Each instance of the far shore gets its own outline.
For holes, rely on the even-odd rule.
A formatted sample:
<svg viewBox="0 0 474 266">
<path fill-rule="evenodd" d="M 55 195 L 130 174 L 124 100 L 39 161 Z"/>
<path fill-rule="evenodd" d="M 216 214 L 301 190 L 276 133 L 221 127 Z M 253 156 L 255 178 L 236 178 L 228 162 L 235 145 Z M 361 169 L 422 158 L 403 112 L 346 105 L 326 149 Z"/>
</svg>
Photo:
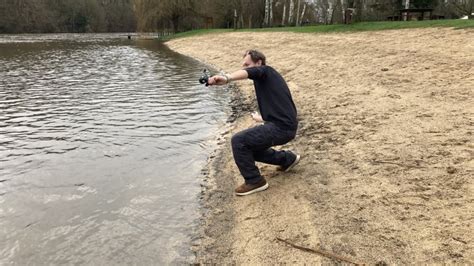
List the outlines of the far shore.
<svg viewBox="0 0 474 266">
<path fill-rule="evenodd" d="M 251 48 L 261 50 L 267 57 L 267 62 L 281 73 L 287 81 L 298 109 L 299 126 L 297 138 L 283 148 L 292 149 L 302 154 L 301 164 L 289 173 L 278 173 L 273 166 L 261 165 L 262 174 L 269 179 L 270 188 L 266 191 L 245 197 L 235 197 L 232 188 L 243 180 L 233 162 L 229 141 L 231 135 L 254 124 L 249 116 L 255 101 L 252 83 L 248 81 L 236 82 L 243 105 L 242 116 L 233 123 L 225 142 L 210 163 L 205 201 L 206 212 L 200 244 L 196 249 L 198 263 L 271 264 L 279 263 L 314 264 L 337 262 L 337 258 L 303 251 L 278 240 L 283 239 L 297 245 L 343 257 L 358 263 L 408 264 L 445 263 L 474 264 L 474 234 L 472 228 L 472 214 L 474 210 L 473 174 L 474 170 L 473 120 L 474 114 L 474 33 L 472 29 L 424 28 L 350 33 L 304 34 L 285 32 L 236 32 L 208 34 L 170 40 L 166 44 L 175 51 L 197 59 L 219 70 L 231 72 L 240 68 L 243 52 Z"/>
</svg>

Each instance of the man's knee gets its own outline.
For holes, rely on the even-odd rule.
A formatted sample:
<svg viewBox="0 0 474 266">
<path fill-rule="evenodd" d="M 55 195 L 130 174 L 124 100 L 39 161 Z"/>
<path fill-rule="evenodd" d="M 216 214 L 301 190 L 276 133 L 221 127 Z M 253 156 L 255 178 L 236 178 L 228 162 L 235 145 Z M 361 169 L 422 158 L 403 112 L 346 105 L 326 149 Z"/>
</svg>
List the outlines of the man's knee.
<svg viewBox="0 0 474 266">
<path fill-rule="evenodd" d="M 231 144 L 233 149 L 240 148 L 244 146 L 244 134 L 241 132 L 240 132 L 236 134 L 231 138 Z"/>
</svg>

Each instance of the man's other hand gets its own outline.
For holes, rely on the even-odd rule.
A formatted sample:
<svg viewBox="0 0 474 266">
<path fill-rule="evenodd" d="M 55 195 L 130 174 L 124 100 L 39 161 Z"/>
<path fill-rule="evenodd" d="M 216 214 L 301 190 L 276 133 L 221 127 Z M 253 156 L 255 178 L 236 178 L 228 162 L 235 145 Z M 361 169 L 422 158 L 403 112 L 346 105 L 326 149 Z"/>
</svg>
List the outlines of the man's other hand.
<svg viewBox="0 0 474 266">
<path fill-rule="evenodd" d="M 251 114 L 253 120 L 259 123 L 262 122 L 263 122 L 263 118 L 261 116 L 258 112 L 255 112 Z"/>
</svg>

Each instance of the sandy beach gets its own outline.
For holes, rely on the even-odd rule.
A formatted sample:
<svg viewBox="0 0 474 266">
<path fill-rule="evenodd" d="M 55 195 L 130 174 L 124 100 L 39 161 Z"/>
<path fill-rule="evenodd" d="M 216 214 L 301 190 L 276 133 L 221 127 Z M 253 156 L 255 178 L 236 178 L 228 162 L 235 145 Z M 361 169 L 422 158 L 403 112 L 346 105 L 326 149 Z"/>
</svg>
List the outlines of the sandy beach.
<svg viewBox="0 0 474 266">
<path fill-rule="evenodd" d="M 260 50 L 267 56 L 267 63 L 279 71 L 287 81 L 298 109 L 299 128 L 296 139 L 282 148 L 294 150 L 302 155 L 301 163 L 288 173 L 276 172 L 274 166 L 260 165 L 262 173 L 269 182 L 269 190 L 244 197 L 234 196 L 234 188 L 243 181 L 233 161 L 230 144 L 232 134 L 254 125 L 249 114 L 257 109 L 251 80 L 235 82 L 234 86 L 239 98 L 236 112 L 239 116 L 222 137 L 222 147 L 213 155 L 206 173 L 209 182 L 204 194 L 205 211 L 200 241 L 196 247 L 198 263 L 271 264 L 280 263 L 315 264 L 337 262 L 325 256 L 297 249 L 277 239 L 283 239 L 297 245 L 338 255 L 358 263 L 401 264 L 444 263 L 474 264 L 474 188 L 473 184 L 474 168 L 474 31 L 469 29 L 429 28 L 356 33 L 321 34 L 245 32 L 224 33 L 177 39 L 167 42 L 170 48 L 226 72 L 231 72 L 241 68 L 243 51 L 252 48 Z"/>
</svg>

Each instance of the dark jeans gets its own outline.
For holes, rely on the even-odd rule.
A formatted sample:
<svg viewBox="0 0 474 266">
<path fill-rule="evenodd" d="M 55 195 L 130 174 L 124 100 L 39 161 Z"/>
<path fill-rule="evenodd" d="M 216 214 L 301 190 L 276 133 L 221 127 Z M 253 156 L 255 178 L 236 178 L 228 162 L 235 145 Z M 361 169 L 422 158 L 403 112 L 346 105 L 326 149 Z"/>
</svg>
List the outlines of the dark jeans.
<svg viewBox="0 0 474 266">
<path fill-rule="evenodd" d="M 295 138 L 296 130 L 287 130 L 281 129 L 274 124 L 268 122 L 263 125 L 258 126 L 244 130 L 234 135 L 231 140 L 232 148 L 234 159 L 246 183 L 251 184 L 258 183 L 262 177 L 259 170 L 255 165 L 255 161 L 261 162 L 274 165 L 288 166 L 295 160 L 296 155 L 288 151 L 278 151 L 271 148 L 272 146 L 284 144 Z"/>
</svg>

